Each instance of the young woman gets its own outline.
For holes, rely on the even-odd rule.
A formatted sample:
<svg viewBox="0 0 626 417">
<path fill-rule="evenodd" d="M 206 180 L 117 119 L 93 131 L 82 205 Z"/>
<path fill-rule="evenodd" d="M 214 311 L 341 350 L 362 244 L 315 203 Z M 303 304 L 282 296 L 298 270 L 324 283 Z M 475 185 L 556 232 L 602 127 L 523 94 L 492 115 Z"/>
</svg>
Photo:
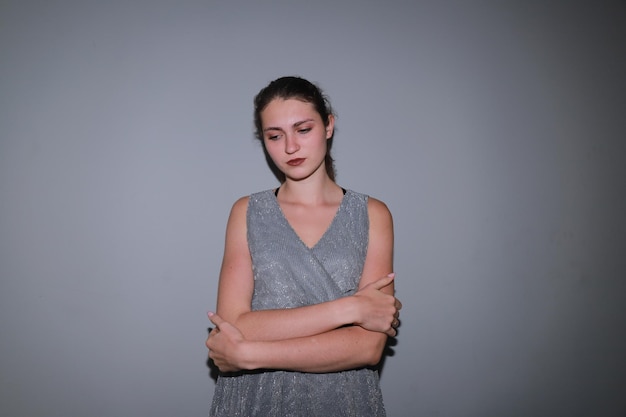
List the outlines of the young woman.
<svg viewBox="0 0 626 417">
<path fill-rule="evenodd" d="M 216 314 L 208 313 L 215 326 L 206 341 L 210 357 L 220 371 L 211 408 L 211 416 L 385 416 L 376 366 L 380 361 L 388 336 L 395 337 L 401 303 L 394 297 L 392 217 L 385 204 L 363 194 L 341 188 L 336 182 L 330 148 L 334 133 L 335 119 L 327 99 L 315 85 L 299 77 L 284 77 L 271 82 L 254 99 L 256 134 L 263 145 L 266 156 L 281 179 L 280 187 L 239 199 L 233 206 L 227 225 L 224 256 L 220 276 Z"/>
</svg>

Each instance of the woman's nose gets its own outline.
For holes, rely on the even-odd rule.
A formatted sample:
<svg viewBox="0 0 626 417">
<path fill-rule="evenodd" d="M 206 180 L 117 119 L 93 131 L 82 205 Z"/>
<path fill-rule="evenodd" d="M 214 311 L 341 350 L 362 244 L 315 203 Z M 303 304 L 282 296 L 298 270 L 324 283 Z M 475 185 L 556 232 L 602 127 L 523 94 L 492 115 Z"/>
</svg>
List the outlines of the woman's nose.
<svg viewBox="0 0 626 417">
<path fill-rule="evenodd" d="M 285 145 L 285 152 L 288 154 L 292 154 L 298 151 L 300 148 L 299 144 L 297 142 L 296 138 L 292 135 L 287 134 L 286 136 Z"/>
</svg>

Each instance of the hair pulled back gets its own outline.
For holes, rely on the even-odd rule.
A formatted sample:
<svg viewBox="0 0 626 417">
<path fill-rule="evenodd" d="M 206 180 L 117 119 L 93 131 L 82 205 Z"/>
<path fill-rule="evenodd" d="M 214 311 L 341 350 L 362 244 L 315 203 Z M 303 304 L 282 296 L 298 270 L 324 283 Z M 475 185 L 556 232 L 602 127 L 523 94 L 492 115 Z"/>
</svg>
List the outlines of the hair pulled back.
<svg viewBox="0 0 626 417">
<path fill-rule="evenodd" d="M 285 178 L 284 174 L 277 168 L 269 156 L 265 148 L 263 137 L 263 130 L 261 118 L 261 113 L 269 103 L 275 99 L 296 99 L 304 102 L 311 103 L 320 116 L 325 126 L 329 126 L 330 116 L 334 116 L 333 110 L 327 97 L 319 87 L 307 80 L 300 77 L 292 76 L 285 76 L 277 79 L 271 82 L 258 93 L 254 99 L 254 113 L 255 135 L 262 143 L 266 158 L 272 170 L 280 182 L 284 182 Z M 335 182 L 335 172 L 334 161 L 331 155 L 331 148 L 334 135 L 334 131 L 332 136 L 327 142 L 327 149 L 325 159 L 325 164 L 326 170 L 330 178 Z"/>
</svg>

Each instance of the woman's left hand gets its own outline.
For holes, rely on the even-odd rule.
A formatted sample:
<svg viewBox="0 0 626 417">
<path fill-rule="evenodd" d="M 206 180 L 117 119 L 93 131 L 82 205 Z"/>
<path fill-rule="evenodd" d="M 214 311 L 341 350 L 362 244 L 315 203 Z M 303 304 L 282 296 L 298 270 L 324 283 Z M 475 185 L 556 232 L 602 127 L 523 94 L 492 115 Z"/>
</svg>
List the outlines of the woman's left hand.
<svg viewBox="0 0 626 417">
<path fill-rule="evenodd" d="M 243 363 L 244 351 L 246 341 L 239 329 L 224 320 L 216 314 L 209 312 L 209 318 L 216 327 L 210 332 L 205 344 L 209 350 L 209 356 L 221 372 L 235 372 L 244 369 Z"/>
</svg>

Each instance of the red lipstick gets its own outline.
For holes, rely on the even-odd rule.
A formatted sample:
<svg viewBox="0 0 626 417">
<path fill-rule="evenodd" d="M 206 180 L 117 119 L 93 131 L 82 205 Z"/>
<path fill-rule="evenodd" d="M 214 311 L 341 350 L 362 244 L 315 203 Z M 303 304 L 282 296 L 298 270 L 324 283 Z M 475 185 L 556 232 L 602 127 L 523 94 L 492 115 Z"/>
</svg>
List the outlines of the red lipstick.
<svg viewBox="0 0 626 417">
<path fill-rule="evenodd" d="M 293 166 L 297 166 L 304 162 L 305 158 L 295 158 L 288 161 L 287 162 L 288 165 Z"/>
</svg>

